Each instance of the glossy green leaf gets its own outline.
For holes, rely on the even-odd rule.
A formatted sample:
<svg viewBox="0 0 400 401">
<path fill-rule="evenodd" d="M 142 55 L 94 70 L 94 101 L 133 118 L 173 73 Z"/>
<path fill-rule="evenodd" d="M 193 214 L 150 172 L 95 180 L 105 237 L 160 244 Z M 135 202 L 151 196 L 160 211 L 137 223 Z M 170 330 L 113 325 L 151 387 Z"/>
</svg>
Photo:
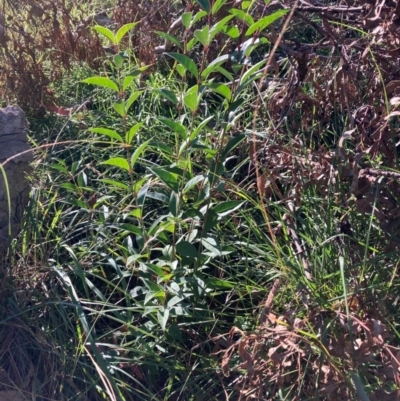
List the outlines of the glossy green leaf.
<svg viewBox="0 0 400 401">
<path fill-rule="evenodd" d="M 107 179 L 100 179 L 100 181 L 105 183 L 114 187 L 120 188 L 125 190 L 129 190 L 129 186 L 121 182 L 115 180 Z"/>
<path fill-rule="evenodd" d="M 134 23 L 129 23 L 122 26 L 117 32 L 115 36 L 115 43 L 118 44 L 119 44 L 122 39 L 126 34 L 126 33 L 138 24 L 138 22 L 132 22 Z"/>
<path fill-rule="evenodd" d="M 207 279 L 206 283 L 208 288 L 215 289 L 213 290 L 220 289 L 230 289 L 235 288 L 237 284 L 233 282 L 225 281 L 227 280 L 222 280 L 214 278 L 209 278 L 211 279 Z"/>
<path fill-rule="evenodd" d="M 188 57 L 188 56 L 178 53 L 167 53 L 168 55 L 174 59 L 188 71 L 197 78 L 198 78 L 198 70 L 196 65 L 193 60 Z"/>
<path fill-rule="evenodd" d="M 217 13 L 221 7 L 225 4 L 227 0 L 216 0 L 212 8 L 212 13 L 213 15 Z"/>
<path fill-rule="evenodd" d="M 158 320 L 162 330 L 165 331 L 168 320 L 169 318 L 170 310 L 167 306 L 163 311 L 158 311 L 157 314 Z"/>
<path fill-rule="evenodd" d="M 188 42 L 186 47 L 188 52 L 198 43 L 198 39 L 195 37 L 194 37 Z"/>
<path fill-rule="evenodd" d="M 244 134 L 237 134 L 229 140 L 223 151 L 221 155 L 221 161 L 224 162 L 231 151 L 234 149 L 245 139 L 246 135 Z"/>
<path fill-rule="evenodd" d="M 120 228 L 121 229 L 127 231 L 136 235 L 142 236 L 143 234 L 142 229 L 132 224 L 126 223 L 124 223 L 119 226 Z"/>
<path fill-rule="evenodd" d="M 128 113 L 129 110 L 132 105 L 139 97 L 143 92 L 144 91 L 136 91 L 132 93 L 126 102 L 125 111 L 125 113 Z"/>
<path fill-rule="evenodd" d="M 217 58 L 210 63 L 206 69 L 205 68 L 201 74 L 202 78 L 206 78 L 208 75 L 217 70 L 218 66 L 225 62 L 225 61 L 229 60 L 230 56 L 228 55 L 224 55 Z"/>
<path fill-rule="evenodd" d="M 223 31 L 226 25 L 233 17 L 233 15 L 229 15 L 224 18 L 211 27 L 209 34 L 209 42 L 211 42 L 214 38 L 216 34 Z"/>
<path fill-rule="evenodd" d="M 210 26 L 206 25 L 201 29 L 199 29 L 195 30 L 194 35 L 203 46 L 209 46 L 210 42 L 209 31 L 209 27 Z"/>
<path fill-rule="evenodd" d="M 183 46 L 181 42 L 174 36 L 165 32 L 159 31 L 155 31 L 156 35 L 157 34 L 164 39 L 170 41 L 168 42 L 174 43 L 177 47 L 183 51 Z"/>
<path fill-rule="evenodd" d="M 125 158 L 119 157 L 113 157 L 104 162 L 100 163 L 103 164 L 109 165 L 121 168 L 127 171 L 130 171 L 129 163 L 128 162 Z"/>
<path fill-rule="evenodd" d="M 204 127 L 206 125 L 212 120 L 214 119 L 214 116 L 212 115 L 202 121 L 193 131 L 190 135 L 190 141 L 194 141 L 198 135 Z"/>
<path fill-rule="evenodd" d="M 126 136 L 126 140 L 124 141 L 128 144 L 132 144 L 131 143 L 134 137 L 138 131 L 143 125 L 145 123 L 141 122 L 136 124 L 127 132 Z"/>
<path fill-rule="evenodd" d="M 221 216 L 225 216 L 240 208 L 245 202 L 243 201 L 228 201 L 226 202 L 222 202 L 213 207 L 213 211 L 219 215 L 221 218 Z"/>
<path fill-rule="evenodd" d="M 184 25 L 187 30 L 188 28 L 189 30 L 192 17 L 192 12 L 184 12 L 181 17 L 183 25 Z"/>
<path fill-rule="evenodd" d="M 229 12 L 233 15 L 245 22 L 250 26 L 254 24 L 254 20 L 253 19 L 249 14 L 242 10 L 236 9 L 230 9 Z"/>
<path fill-rule="evenodd" d="M 222 95 L 225 98 L 229 101 L 231 100 L 231 91 L 228 85 L 221 83 L 213 82 L 215 83 L 210 83 L 206 85 L 208 87 L 215 92 Z"/>
<path fill-rule="evenodd" d="M 113 130 L 106 128 L 89 128 L 88 131 L 95 133 L 102 134 L 100 135 L 105 135 L 111 138 L 118 140 L 119 142 L 123 142 L 123 139 L 120 134 L 119 134 L 114 130 Z"/>
<path fill-rule="evenodd" d="M 188 259 L 193 261 L 195 259 L 199 257 L 198 251 L 197 250 L 194 245 L 187 241 L 180 241 L 176 246 L 176 252 L 183 258 Z"/>
<path fill-rule="evenodd" d="M 115 37 L 112 31 L 105 27 L 98 25 L 97 25 L 93 27 L 93 29 L 107 38 L 114 44 L 116 43 Z"/>
<path fill-rule="evenodd" d="M 184 96 L 184 104 L 193 112 L 197 111 L 199 99 L 198 89 L 198 85 L 195 85 L 190 88 L 187 91 Z"/>
<path fill-rule="evenodd" d="M 262 60 L 246 71 L 243 75 L 240 81 L 240 86 L 244 87 L 248 85 L 249 83 L 253 82 L 256 78 L 256 74 L 260 69 L 266 62 L 266 60 Z"/>
<path fill-rule="evenodd" d="M 171 189 L 176 192 L 179 192 L 178 178 L 178 174 L 169 172 L 164 169 L 158 168 L 153 167 L 153 168 L 148 169 L 156 176 L 165 184 Z"/>
<path fill-rule="evenodd" d="M 130 85 L 134 79 L 136 77 L 133 75 L 129 75 L 125 77 L 123 81 L 123 91 L 125 91 Z"/>
<path fill-rule="evenodd" d="M 122 100 L 118 100 L 117 102 L 113 103 L 113 107 L 116 112 L 122 117 L 124 118 L 126 114 L 125 111 L 125 102 Z"/>
<path fill-rule="evenodd" d="M 195 15 L 191 21 L 190 26 L 191 27 L 198 21 L 204 17 L 207 16 L 207 12 L 203 10 L 200 11 Z"/>
<path fill-rule="evenodd" d="M 203 247 L 206 249 L 210 252 L 211 252 L 212 256 L 216 257 L 217 256 L 222 256 L 222 252 L 220 248 L 220 245 L 216 239 L 216 238 L 212 237 L 204 237 L 201 239 Z"/>
<path fill-rule="evenodd" d="M 211 9 L 210 3 L 209 0 L 195 0 L 197 4 L 198 4 L 208 13 L 210 13 Z"/>
<path fill-rule="evenodd" d="M 115 65 L 118 69 L 121 68 L 125 59 L 124 58 L 121 54 L 117 54 L 113 56 L 114 63 Z"/>
<path fill-rule="evenodd" d="M 179 196 L 175 191 L 171 191 L 171 193 L 169 203 L 169 210 L 172 215 L 172 216 L 177 217 L 179 212 Z"/>
<path fill-rule="evenodd" d="M 187 182 L 183 190 L 183 194 L 187 193 L 189 191 L 195 186 L 204 181 L 205 177 L 203 175 L 199 175 L 199 176 L 194 177 Z"/>
<path fill-rule="evenodd" d="M 160 117 L 159 119 L 162 123 L 166 125 L 170 128 L 175 132 L 179 134 L 184 140 L 187 138 L 187 130 L 181 123 L 165 118 Z"/>
<path fill-rule="evenodd" d="M 226 35 L 233 39 L 238 39 L 240 35 L 240 31 L 238 27 L 236 26 L 230 26 L 225 32 Z"/>
<path fill-rule="evenodd" d="M 161 95 L 170 101 L 174 104 L 178 104 L 178 100 L 175 94 L 171 91 L 167 89 L 161 89 L 157 90 Z"/>
<path fill-rule="evenodd" d="M 283 10 L 279 10 L 263 18 L 252 24 L 251 25 L 246 32 L 246 36 L 251 36 L 254 32 L 258 31 L 262 31 L 272 23 L 283 16 L 287 14 L 290 10 L 289 9 L 285 9 Z"/>
<path fill-rule="evenodd" d="M 234 81 L 234 77 L 233 77 L 232 73 L 231 73 L 221 66 L 218 66 L 215 71 L 226 77 L 229 81 Z"/>
<path fill-rule="evenodd" d="M 247 1 L 243 0 L 241 4 L 241 6 L 242 10 L 246 10 L 244 11 L 248 10 L 252 3 L 252 1 L 246 0 Z"/>
<path fill-rule="evenodd" d="M 81 81 L 81 82 L 93 85 L 105 87 L 113 90 L 117 92 L 119 92 L 119 90 L 118 86 L 114 81 L 109 78 L 105 77 L 96 76 L 94 77 L 87 78 Z"/>
<path fill-rule="evenodd" d="M 206 213 L 205 218 L 203 225 L 203 234 L 205 234 L 214 228 L 218 223 L 218 215 L 211 209 Z"/>
<path fill-rule="evenodd" d="M 148 145 L 151 140 L 147 140 L 146 142 L 142 143 L 139 147 L 135 149 L 134 153 L 132 154 L 131 161 L 131 168 L 133 169 L 135 164 L 145 149 Z"/>
<path fill-rule="evenodd" d="M 182 78 L 185 78 L 187 70 L 186 69 L 183 65 L 179 64 L 177 64 L 175 68 L 176 68 L 176 70 Z"/>
</svg>

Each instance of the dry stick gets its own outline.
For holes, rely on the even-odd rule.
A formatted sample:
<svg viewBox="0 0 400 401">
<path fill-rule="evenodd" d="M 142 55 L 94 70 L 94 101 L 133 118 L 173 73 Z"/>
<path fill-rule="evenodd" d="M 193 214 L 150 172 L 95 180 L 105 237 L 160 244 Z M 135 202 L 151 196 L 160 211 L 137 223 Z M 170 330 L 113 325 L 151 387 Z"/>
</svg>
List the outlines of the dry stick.
<svg viewBox="0 0 400 401">
<path fill-rule="evenodd" d="M 260 317 L 260 325 L 263 325 L 266 321 L 270 312 L 272 306 L 273 300 L 275 296 L 278 291 L 280 283 L 279 279 L 276 279 L 270 291 L 266 301 L 265 302 L 263 310 Z"/>
</svg>

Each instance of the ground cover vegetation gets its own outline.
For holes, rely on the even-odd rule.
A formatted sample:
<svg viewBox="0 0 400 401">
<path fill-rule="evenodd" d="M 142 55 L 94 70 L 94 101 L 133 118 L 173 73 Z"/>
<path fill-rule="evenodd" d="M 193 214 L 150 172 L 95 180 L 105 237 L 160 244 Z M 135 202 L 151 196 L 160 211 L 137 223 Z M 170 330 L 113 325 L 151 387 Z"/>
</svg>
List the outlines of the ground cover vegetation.
<svg viewBox="0 0 400 401">
<path fill-rule="evenodd" d="M 400 400 L 399 266 L 399 190 L 400 4 L 395 1 L 324 1 L 124 0 L 99 2 L 3 0 L 0 18 L 0 94 L 4 103 L 16 102 L 24 108 L 30 120 L 30 138 L 34 152 L 32 189 L 22 231 L 2 269 L 6 274 L 0 285 L 0 397 L 43 400 Z"/>
</svg>

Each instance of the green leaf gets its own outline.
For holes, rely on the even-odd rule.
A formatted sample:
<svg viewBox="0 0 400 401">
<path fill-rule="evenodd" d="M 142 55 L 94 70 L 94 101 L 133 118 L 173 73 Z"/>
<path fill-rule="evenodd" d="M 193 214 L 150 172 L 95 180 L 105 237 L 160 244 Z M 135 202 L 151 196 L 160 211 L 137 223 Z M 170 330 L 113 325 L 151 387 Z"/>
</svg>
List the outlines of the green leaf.
<svg viewBox="0 0 400 401">
<path fill-rule="evenodd" d="M 199 29 L 195 30 L 194 34 L 195 36 L 204 47 L 209 46 L 210 42 L 209 31 L 209 27 L 210 26 L 206 25 L 201 30 Z"/>
<path fill-rule="evenodd" d="M 173 43 L 177 46 L 183 51 L 183 46 L 181 42 L 174 36 L 165 32 L 159 31 L 155 31 L 155 33 L 172 43 Z"/>
<path fill-rule="evenodd" d="M 229 87 L 225 84 L 216 82 L 217 83 L 209 83 L 205 85 L 215 92 L 222 95 L 224 97 L 229 101 L 231 100 L 231 91 Z"/>
<path fill-rule="evenodd" d="M 211 230 L 217 225 L 218 221 L 218 217 L 217 213 L 214 212 L 214 210 L 210 209 L 207 212 L 203 225 L 203 234 L 205 234 Z"/>
<path fill-rule="evenodd" d="M 217 0 L 214 4 L 212 8 L 212 14 L 215 15 L 219 10 L 226 2 L 228 0 Z"/>
<path fill-rule="evenodd" d="M 179 212 L 179 195 L 174 191 L 172 191 L 170 196 L 169 205 L 169 210 L 171 214 L 175 217 L 177 217 Z"/>
<path fill-rule="evenodd" d="M 205 79 L 208 75 L 217 70 L 218 66 L 219 66 L 226 61 L 229 60 L 230 56 L 228 55 L 225 55 L 221 56 L 211 62 L 206 69 L 205 68 L 201 74 L 201 75 Z"/>
<path fill-rule="evenodd" d="M 129 190 L 129 186 L 125 184 L 115 180 L 107 179 L 100 179 L 100 181 L 115 187 L 120 188 L 125 190 Z"/>
<path fill-rule="evenodd" d="M 193 131 L 190 135 L 189 139 L 191 141 L 195 140 L 198 135 L 204 126 L 214 119 L 214 116 L 212 115 L 202 121 Z"/>
<path fill-rule="evenodd" d="M 198 42 L 197 38 L 195 37 L 193 37 L 187 44 L 187 51 L 189 52 Z"/>
<path fill-rule="evenodd" d="M 194 245 L 187 241 L 181 241 L 176 244 L 176 252 L 183 258 L 188 259 L 192 261 L 200 256 L 197 250 Z"/>
<path fill-rule="evenodd" d="M 123 100 L 119 100 L 113 104 L 113 107 L 116 112 L 122 117 L 124 118 L 126 116 L 125 109 L 125 102 Z"/>
<path fill-rule="evenodd" d="M 169 316 L 170 310 L 169 308 L 164 308 L 163 312 L 159 311 L 157 311 L 157 314 L 158 320 L 162 330 L 165 331 Z"/>
<path fill-rule="evenodd" d="M 195 85 L 190 88 L 189 88 L 184 96 L 184 103 L 193 113 L 197 110 L 199 98 L 198 93 L 198 85 Z"/>
<path fill-rule="evenodd" d="M 201 240 L 204 247 L 205 248 L 212 253 L 212 256 L 222 256 L 222 252 L 220 248 L 220 245 L 214 237 L 203 237 Z"/>
<path fill-rule="evenodd" d="M 92 77 L 82 80 L 81 82 L 98 86 L 106 87 L 115 91 L 119 93 L 119 89 L 116 83 L 112 80 L 106 77 L 94 76 L 96 77 Z"/>
<path fill-rule="evenodd" d="M 213 208 L 213 211 L 219 215 L 220 217 L 225 216 L 240 208 L 245 202 L 243 201 L 226 201 L 228 202 L 224 202 L 220 203 Z"/>
<path fill-rule="evenodd" d="M 101 163 L 102 164 L 110 165 L 118 167 L 123 169 L 129 172 L 130 170 L 129 164 L 127 160 L 125 158 L 119 157 L 113 157 L 115 158 L 111 158 L 106 161 Z"/>
<path fill-rule="evenodd" d="M 137 22 L 132 22 L 134 23 L 129 23 L 122 26 L 117 32 L 115 36 L 115 43 L 118 44 L 119 44 L 121 40 L 129 30 L 136 26 L 139 23 Z"/>
<path fill-rule="evenodd" d="M 220 66 L 219 65 L 216 69 L 216 73 L 217 72 L 223 75 L 230 81 L 234 81 L 234 79 L 233 75 L 224 68 Z"/>
<path fill-rule="evenodd" d="M 239 145 L 245 138 L 246 137 L 245 134 L 238 134 L 231 138 L 227 144 L 221 155 L 221 161 L 224 162 L 231 151 Z"/>
<path fill-rule="evenodd" d="M 236 26 L 227 26 L 223 31 L 226 35 L 233 39 L 235 39 L 239 38 L 240 34 L 240 31 L 238 27 Z"/>
<path fill-rule="evenodd" d="M 142 263 L 141 266 L 142 267 L 145 269 L 147 269 L 155 273 L 157 276 L 162 277 L 166 276 L 167 272 L 162 269 L 161 267 L 154 264 L 148 263 Z"/>
<path fill-rule="evenodd" d="M 177 104 L 178 102 L 178 100 L 176 96 L 172 91 L 165 89 L 158 89 L 157 92 L 158 92 L 164 97 L 170 101 L 174 104 Z"/>
<path fill-rule="evenodd" d="M 206 284 L 207 284 L 207 288 L 210 288 L 215 290 L 218 289 L 230 289 L 235 288 L 237 284 L 233 282 L 229 282 L 225 280 L 216 279 L 214 278 L 210 278 L 212 279 L 207 279 Z"/>
<path fill-rule="evenodd" d="M 254 65 L 253 67 L 249 68 L 249 70 L 244 73 L 240 81 L 240 87 L 244 87 L 243 88 L 256 79 L 257 79 L 256 73 L 259 71 L 261 66 L 266 63 L 266 60 L 262 60 Z"/>
<path fill-rule="evenodd" d="M 138 98 L 143 92 L 144 91 L 136 91 L 132 93 L 126 102 L 125 111 L 126 115 L 127 114 L 131 106 Z"/>
<path fill-rule="evenodd" d="M 246 1 L 242 1 L 241 8 L 244 10 L 248 10 L 252 3 L 252 1 L 248 1 L 248 0 Z"/>
<path fill-rule="evenodd" d="M 226 25 L 233 17 L 233 15 L 229 15 L 218 22 L 214 25 L 212 27 L 210 30 L 209 39 L 210 44 L 211 42 L 214 38 L 216 34 L 223 31 Z"/>
<path fill-rule="evenodd" d="M 124 223 L 118 227 L 120 227 L 120 229 L 127 231 L 136 235 L 142 236 L 143 234 L 142 230 L 138 227 L 134 225 L 128 223 Z"/>
<path fill-rule="evenodd" d="M 126 135 L 126 142 L 127 144 L 131 144 L 132 141 L 138 130 L 142 127 L 144 123 L 142 122 L 135 124 L 129 131 Z"/>
<path fill-rule="evenodd" d="M 129 75 L 125 77 L 123 83 L 123 91 L 125 91 L 129 86 L 131 84 L 135 77 L 134 75 Z"/>
<path fill-rule="evenodd" d="M 186 69 L 183 65 L 179 64 L 177 66 L 176 64 L 176 69 L 180 76 L 183 78 L 185 77 L 187 69 L 186 71 Z"/>
<path fill-rule="evenodd" d="M 116 54 L 113 58 L 115 66 L 117 67 L 117 69 L 121 68 L 124 61 L 124 57 L 120 54 Z"/>
<path fill-rule="evenodd" d="M 254 20 L 253 19 L 249 14 L 242 10 L 236 9 L 230 9 L 229 12 L 230 13 L 245 22 L 250 26 L 254 24 Z"/>
<path fill-rule="evenodd" d="M 109 129 L 105 128 L 89 128 L 88 131 L 100 134 L 105 135 L 111 138 L 116 139 L 121 142 L 123 142 L 123 138 L 114 130 Z"/>
<path fill-rule="evenodd" d="M 201 11 L 200 11 L 195 15 L 191 21 L 190 26 L 191 27 L 198 21 L 204 17 L 207 16 L 207 12 L 203 10 Z"/>
<path fill-rule="evenodd" d="M 160 117 L 159 120 L 170 128 L 175 132 L 179 134 L 184 140 L 187 138 L 187 130 L 182 124 L 166 118 Z"/>
<path fill-rule="evenodd" d="M 151 140 L 152 139 L 150 139 L 140 145 L 134 152 L 131 158 L 131 168 L 133 169 L 136 162 L 140 156 Z"/>
<path fill-rule="evenodd" d="M 175 296 L 173 297 L 168 301 L 167 306 L 171 308 L 172 307 L 179 303 L 184 299 L 186 298 L 183 296 Z"/>
<path fill-rule="evenodd" d="M 179 63 L 188 71 L 197 78 L 198 78 L 198 70 L 196 64 L 188 56 L 178 53 L 167 53 L 168 55 L 174 59 Z"/>
<path fill-rule="evenodd" d="M 189 180 L 186 184 L 183 190 L 183 194 L 187 193 L 189 191 L 195 186 L 201 182 L 204 181 L 205 177 L 203 175 L 199 175 Z"/>
<path fill-rule="evenodd" d="M 105 27 L 98 25 L 97 25 L 93 27 L 93 29 L 107 38 L 114 44 L 116 43 L 115 37 L 112 31 Z"/>
<path fill-rule="evenodd" d="M 154 168 L 156 167 L 148 169 L 155 175 L 171 189 L 176 192 L 179 192 L 178 178 L 178 174 L 172 173 L 160 168 Z"/>
<path fill-rule="evenodd" d="M 210 4 L 208 0 L 195 0 L 197 4 L 198 3 L 207 13 L 210 13 L 211 9 Z"/>
<path fill-rule="evenodd" d="M 166 144 L 161 142 L 151 142 L 150 145 L 155 151 L 161 151 L 165 153 L 166 155 L 170 156 L 174 155 L 174 153 L 173 149 Z"/>
<path fill-rule="evenodd" d="M 290 11 L 289 9 L 285 9 L 283 10 L 279 10 L 274 13 L 267 16 L 252 24 L 251 25 L 246 32 L 245 36 L 251 36 L 254 32 L 258 31 L 262 31 L 272 23 L 286 14 Z"/>
<path fill-rule="evenodd" d="M 185 12 L 187 13 L 183 13 L 181 17 L 183 25 L 184 25 L 187 30 L 188 28 L 189 30 L 192 17 L 192 12 Z"/>
</svg>

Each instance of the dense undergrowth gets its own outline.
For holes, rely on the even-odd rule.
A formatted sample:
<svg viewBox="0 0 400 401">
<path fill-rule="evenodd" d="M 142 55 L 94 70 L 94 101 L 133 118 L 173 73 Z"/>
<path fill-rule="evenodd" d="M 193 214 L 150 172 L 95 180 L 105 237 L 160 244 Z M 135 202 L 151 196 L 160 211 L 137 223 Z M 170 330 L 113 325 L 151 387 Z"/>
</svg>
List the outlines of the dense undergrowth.
<svg viewBox="0 0 400 401">
<path fill-rule="evenodd" d="M 392 44 L 399 39 L 396 29 L 389 24 L 390 6 L 377 11 L 372 5 L 366 18 L 359 13 L 364 4 L 352 4 L 345 17 L 340 3 L 308 6 L 283 2 L 242 1 L 148 2 L 107 4 L 107 16 L 86 17 L 96 9 L 60 1 L 62 16 L 54 43 L 55 54 L 38 62 L 41 89 L 25 98 L 35 156 L 32 190 L 23 228 L 8 266 L 10 279 L 2 285 L 0 317 L 0 393 L 17 389 L 26 398 L 42 400 L 372 400 L 399 399 L 398 227 L 397 102 L 398 69 Z M 60 15 L 43 6 L 41 17 L 31 11 L 34 5 L 27 1 L 24 8 L 31 23 L 39 18 L 44 29 L 26 28 L 35 37 L 48 31 Z M 68 37 L 68 25 L 77 20 L 84 21 L 92 58 L 88 64 L 74 41 L 83 36 Z M 4 96 L 21 98 L 27 81 L 20 79 L 16 93 L 4 88 Z M 76 55 L 67 61 L 57 57 L 64 51 Z M 8 43 L 17 38 L 7 29 Z M 10 48 L 3 63 L 13 59 Z"/>
</svg>

